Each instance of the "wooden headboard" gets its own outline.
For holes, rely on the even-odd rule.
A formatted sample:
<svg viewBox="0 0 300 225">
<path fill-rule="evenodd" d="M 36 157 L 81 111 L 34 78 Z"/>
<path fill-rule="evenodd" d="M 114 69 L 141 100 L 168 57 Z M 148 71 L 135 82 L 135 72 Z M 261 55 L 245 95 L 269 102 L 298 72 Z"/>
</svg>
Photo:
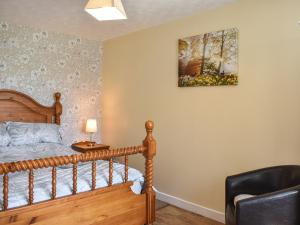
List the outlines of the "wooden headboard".
<svg viewBox="0 0 300 225">
<path fill-rule="evenodd" d="M 60 103 L 61 93 L 54 93 L 55 101 L 54 106 L 50 107 L 44 106 L 40 104 L 28 95 L 12 90 L 0 89 L 0 121 L 9 121 L 22 122 L 45 123 L 53 123 L 60 124 L 60 117 L 62 113 L 62 104 Z"/>
</svg>

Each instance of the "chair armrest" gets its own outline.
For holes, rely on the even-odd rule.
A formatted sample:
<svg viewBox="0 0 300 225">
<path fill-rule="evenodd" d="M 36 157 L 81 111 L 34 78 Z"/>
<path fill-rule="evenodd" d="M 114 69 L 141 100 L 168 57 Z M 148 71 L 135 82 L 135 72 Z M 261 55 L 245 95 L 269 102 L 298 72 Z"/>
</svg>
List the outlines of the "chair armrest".
<svg viewBox="0 0 300 225">
<path fill-rule="evenodd" d="M 295 187 L 286 189 L 279 191 L 258 196 L 252 198 L 239 201 L 236 206 L 236 221 L 238 225 L 278 225 L 276 224 L 285 225 L 300 225 L 300 185 Z"/>
</svg>

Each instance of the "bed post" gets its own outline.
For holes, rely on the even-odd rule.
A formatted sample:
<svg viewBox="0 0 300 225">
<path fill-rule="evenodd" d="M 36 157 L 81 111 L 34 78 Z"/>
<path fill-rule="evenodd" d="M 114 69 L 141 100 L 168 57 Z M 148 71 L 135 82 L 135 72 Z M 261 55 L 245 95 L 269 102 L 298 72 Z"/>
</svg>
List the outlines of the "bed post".
<svg viewBox="0 0 300 225">
<path fill-rule="evenodd" d="M 147 149 L 148 150 L 144 152 L 144 157 L 146 158 L 145 171 L 145 179 L 146 177 L 145 188 L 144 193 L 146 193 L 146 224 L 152 224 L 155 220 L 155 205 L 156 195 L 154 190 L 153 189 L 153 157 L 155 156 L 156 152 L 156 142 L 152 135 L 152 132 L 154 125 L 152 121 L 147 121 L 145 125 L 147 135 L 143 142 L 143 144 Z"/>
<path fill-rule="evenodd" d="M 56 94 L 55 92 L 55 102 L 54 106 L 55 112 L 55 123 L 59 125 L 60 125 L 61 121 L 60 117 L 62 113 L 62 105 L 60 101 L 61 97 L 61 95 L 58 91 Z"/>
</svg>

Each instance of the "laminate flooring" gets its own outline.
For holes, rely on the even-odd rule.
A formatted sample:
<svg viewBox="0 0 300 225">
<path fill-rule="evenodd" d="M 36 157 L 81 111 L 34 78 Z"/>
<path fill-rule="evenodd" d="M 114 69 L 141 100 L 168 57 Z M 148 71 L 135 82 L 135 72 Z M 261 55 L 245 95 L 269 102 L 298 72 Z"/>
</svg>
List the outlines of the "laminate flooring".
<svg viewBox="0 0 300 225">
<path fill-rule="evenodd" d="M 178 208 L 160 201 L 157 201 L 156 206 L 157 211 L 156 212 L 156 221 L 153 225 L 225 225 L 221 223 L 207 218 Z"/>
</svg>

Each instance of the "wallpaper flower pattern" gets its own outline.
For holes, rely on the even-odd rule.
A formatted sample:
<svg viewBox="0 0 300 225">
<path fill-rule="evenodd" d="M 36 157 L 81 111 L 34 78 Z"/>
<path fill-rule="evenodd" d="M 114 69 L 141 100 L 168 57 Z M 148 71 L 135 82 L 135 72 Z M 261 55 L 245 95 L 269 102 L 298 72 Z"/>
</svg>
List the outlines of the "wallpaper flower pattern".
<svg viewBox="0 0 300 225">
<path fill-rule="evenodd" d="M 65 145 L 76 141 L 87 139 L 87 135 L 84 131 L 85 122 L 87 118 L 96 118 L 99 124 L 101 119 L 100 97 L 102 80 L 100 72 L 101 66 L 102 48 L 100 42 L 82 39 L 78 37 L 35 29 L 26 26 L 14 25 L 4 22 L 0 22 L 0 88 L 13 89 L 23 92 L 31 96 L 44 105 L 52 105 L 54 101 L 53 96 L 54 92 L 61 92 L 63 108 L 61 131 Z M 93 137 L 98 141 L 101 141 L 100 132 Z"/>
</svg>

